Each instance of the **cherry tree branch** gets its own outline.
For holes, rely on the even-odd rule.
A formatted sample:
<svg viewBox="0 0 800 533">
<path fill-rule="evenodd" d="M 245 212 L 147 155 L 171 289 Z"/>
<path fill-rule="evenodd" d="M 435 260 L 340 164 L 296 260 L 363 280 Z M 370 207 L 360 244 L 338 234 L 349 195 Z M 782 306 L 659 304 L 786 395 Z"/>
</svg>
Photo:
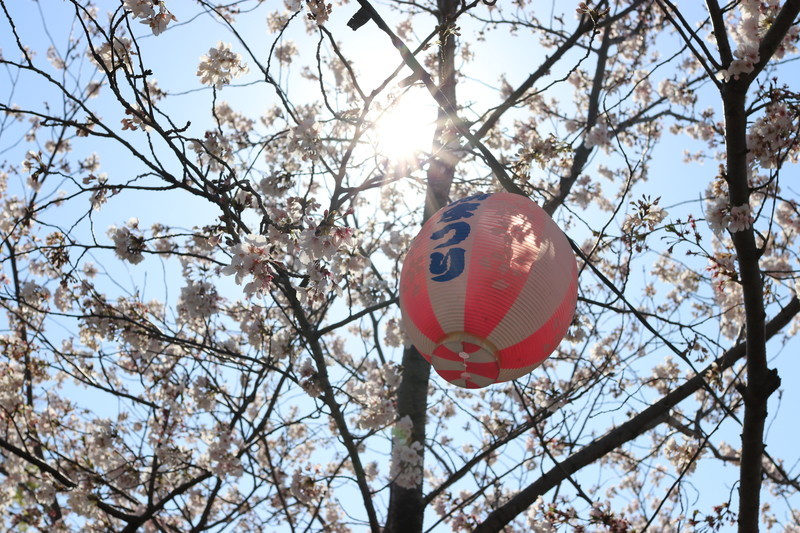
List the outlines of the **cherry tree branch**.
<svg viewBox="0 0 800 533">
<path fill-rule="evenodd" d="M 606 26 L 598 53 L 595 72 L 589 97 L 589 105 L 585 128 L 587 132 L 596 125 L 599 116 L 600 98 L 606 76 L 606 67 L 609 49 L 611 45 L 611 26 Z M 559 188 L 558 195 L 549 199 L 544 203 L 543 208 L 551 217 L 555 211 L 565 200 L 574 184 L 580 175 L 590 156 L 592 150 L 584 140 L 575 151 L 570 171 L 568 175 L 561 178 Z"/>
<path fill-rule="evenodd" d="M 614 428 L 552 468 L 536 481 L 515 495 L 505 504 L 494 511 L 475 529 L 473 533 L 488 533 L 499 532 L 516 517 L 523 512 L 541 496 L 579 470 L 599 459 L 620 446 L 635 439 L 651 429 L 668 420 L 670 410 L 684 400 L 705 386 L 706 382 L 705 374 L 709 372 L 719 372 L 729 368 L 746 354 L 746 344 L 738 344 L 705 368 L 702 372 L 698 373 L 648 408 L 621 425 Z M 767 325 L 766 330 L 768 339 L 779 333 L 800 311 L 800 302 L 795 296 Z"/>
<path fill-rule="evenodd" d="M 284 274 L 279 284 L 282 292 L 289 301 L 298 326 L 298 331 L 305 340 L 314 360 L 319 381 L 323 389 L 322 399 L 330 410 L 330 415 L 334 422 L 351 461 L 357 482 L 368 517 L 370 529 L 373 533 L 379 533 L 381 530 L 372 498 L 372 492 L 369 486 L 358 448 L 354 438 L 350 431 L 343 412 L 335 397 L 333 387 L 330 382 L 324 353 L 319 342 L 319 335 L 310 322 L 294 288 Z"/>
<path fill-rule="evenodd" d="M 686 44 L 692 51 L 695 56 L 703 65 L 712 80 L 716 80 L 716 71 L 720 69 L 720 65 L 706 45 L 703 39 L 698 36 L 698 29 L 693 28 L 686 19 L 681 11 L 669 0 L 658 0 L 670 9 L 662 6 L 663 11 L 667 18 L 680 34 Z M 702 56 L 698 50 L 697 47 L 704 52 Z M 678 20 L 673 19 L 672 12 Z"/>
<path fill-rule="evenodd" d="M 475 133 L 475 137 L 482 138 L 493 128 L 504 114 L 526 97 L 526 93 L 541 79 L 548 75 L 556 64 L 560 60 L 577 45 L 581 37 L 592 31 L 594 35 L 599 29 L 612 26 L 618 20 L 643 4 L 644 0 L 636 0 L 619 13 L 595 22 L 588 16 L 584 15 L 576 29 L 553 53 L 548 55 L 537 69 L 524 80 L 509 96 L 504 102 L 492 110 L 491 114 L 485 119 Z M 579 60 L 570 72 L 574 71 L 589 55 L 592 47 L 587 46 L 586 54 Z M 600 2 L 596 9 L 603 9 L 607 2 Z"/>
<path fill-rule="evenodd" d="M 727 67 L 733 60 L 733 55 L 731 49 L 727 30 L 724 19 L 724 14 L 721 9 L 717 0 L 706 0 L 706 4 L 710 17 L 714 31 L 714 35 L 720 55 L 721 64 Z"/>
</svg>

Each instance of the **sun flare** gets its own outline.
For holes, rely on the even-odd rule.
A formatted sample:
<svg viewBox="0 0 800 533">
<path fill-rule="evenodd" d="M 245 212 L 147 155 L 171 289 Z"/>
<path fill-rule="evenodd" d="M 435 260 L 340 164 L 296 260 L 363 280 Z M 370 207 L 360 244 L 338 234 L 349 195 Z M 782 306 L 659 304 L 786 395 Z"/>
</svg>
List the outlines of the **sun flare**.
<svg viewBox="0 0 800 533">
<path fill-rule="evenodd" d="M 396 163 L 407 162 L 416 158 L 418 153 L 430 151 L 435 128 L 435 106 L 431 105 L 430 97 L 427 97 L 423 89 L 406 92 L 394 102 L 376 124 L 376 151 L 390 161 Z"/>
</svg>

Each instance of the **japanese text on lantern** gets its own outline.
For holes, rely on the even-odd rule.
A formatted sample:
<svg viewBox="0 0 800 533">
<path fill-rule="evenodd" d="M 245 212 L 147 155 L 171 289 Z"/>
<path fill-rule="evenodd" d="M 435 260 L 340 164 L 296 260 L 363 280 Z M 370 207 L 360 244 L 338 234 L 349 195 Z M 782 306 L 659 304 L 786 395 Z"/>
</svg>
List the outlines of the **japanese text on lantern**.
<svg viewBox="0 0 800 533">
<path fill-rule="evenodd" d="M 448 209 L 444 211 L 437 222 L 440 227 L 430 235 L 430 239 L 435 240 L 448 239 L 434 247 L 435 251 L 431 253 L 429 271 L 433 274 L 432 281 L 445 282 L 456 278 L 462 274 L 466 264 L 465 259 L 466 249 L 454 246 L 465 240 L 470 235 L 471 227 L 467 220 L 473 216 L 476 209 L 480 206 L 480 202 L 488 198 L 490 194 L 478 194 L 453 203 Z"/>
</svg>

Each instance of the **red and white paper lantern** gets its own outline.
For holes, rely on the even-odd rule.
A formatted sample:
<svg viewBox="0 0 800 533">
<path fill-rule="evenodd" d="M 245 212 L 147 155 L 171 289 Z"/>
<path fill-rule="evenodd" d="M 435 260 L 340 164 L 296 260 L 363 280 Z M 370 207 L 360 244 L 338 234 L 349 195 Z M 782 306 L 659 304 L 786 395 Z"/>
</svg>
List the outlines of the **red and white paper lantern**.
<svg viewBox="0 0 800 533">
<path fill-rule="evenodd" d="M 406 332 L 415 346 L 445 380 L 462 387 L 477 388 L 518 378 L 530 372 L 554 351 L 566 333 L 574 315 L 577 297 L 577 269 L 575 257 L 564 234 L 547 214 L 531 200 L 515 194 L 498 193 L 470 196 L 444 207 L 426 222 L 412 244 L 405 259 L 400 280 L 400 305 Z"/>
</svg>

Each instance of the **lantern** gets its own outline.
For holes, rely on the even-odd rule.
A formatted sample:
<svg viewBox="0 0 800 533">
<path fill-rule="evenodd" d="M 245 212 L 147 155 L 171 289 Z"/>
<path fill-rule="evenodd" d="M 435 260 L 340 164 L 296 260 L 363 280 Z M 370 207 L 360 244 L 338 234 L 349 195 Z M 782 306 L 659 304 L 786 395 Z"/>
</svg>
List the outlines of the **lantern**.
<svg viewBox="0 0 800 533">
<path fill-rule="evenodd" d="M 477 388 L 518 378 L 530 372 L 555 350 L 570 326 L 575 311 L 577 296 L 577 270 L 575 257 L 564 234 L 547 214 L 530 199 L 509 193 L 475 195 L 455 202 L 441 209 L 426 222 L 407 253 L 400 278 L 400 305 L 406 332 L 417 349 L 445 380 L 462 387 Z"/>
</svg>

